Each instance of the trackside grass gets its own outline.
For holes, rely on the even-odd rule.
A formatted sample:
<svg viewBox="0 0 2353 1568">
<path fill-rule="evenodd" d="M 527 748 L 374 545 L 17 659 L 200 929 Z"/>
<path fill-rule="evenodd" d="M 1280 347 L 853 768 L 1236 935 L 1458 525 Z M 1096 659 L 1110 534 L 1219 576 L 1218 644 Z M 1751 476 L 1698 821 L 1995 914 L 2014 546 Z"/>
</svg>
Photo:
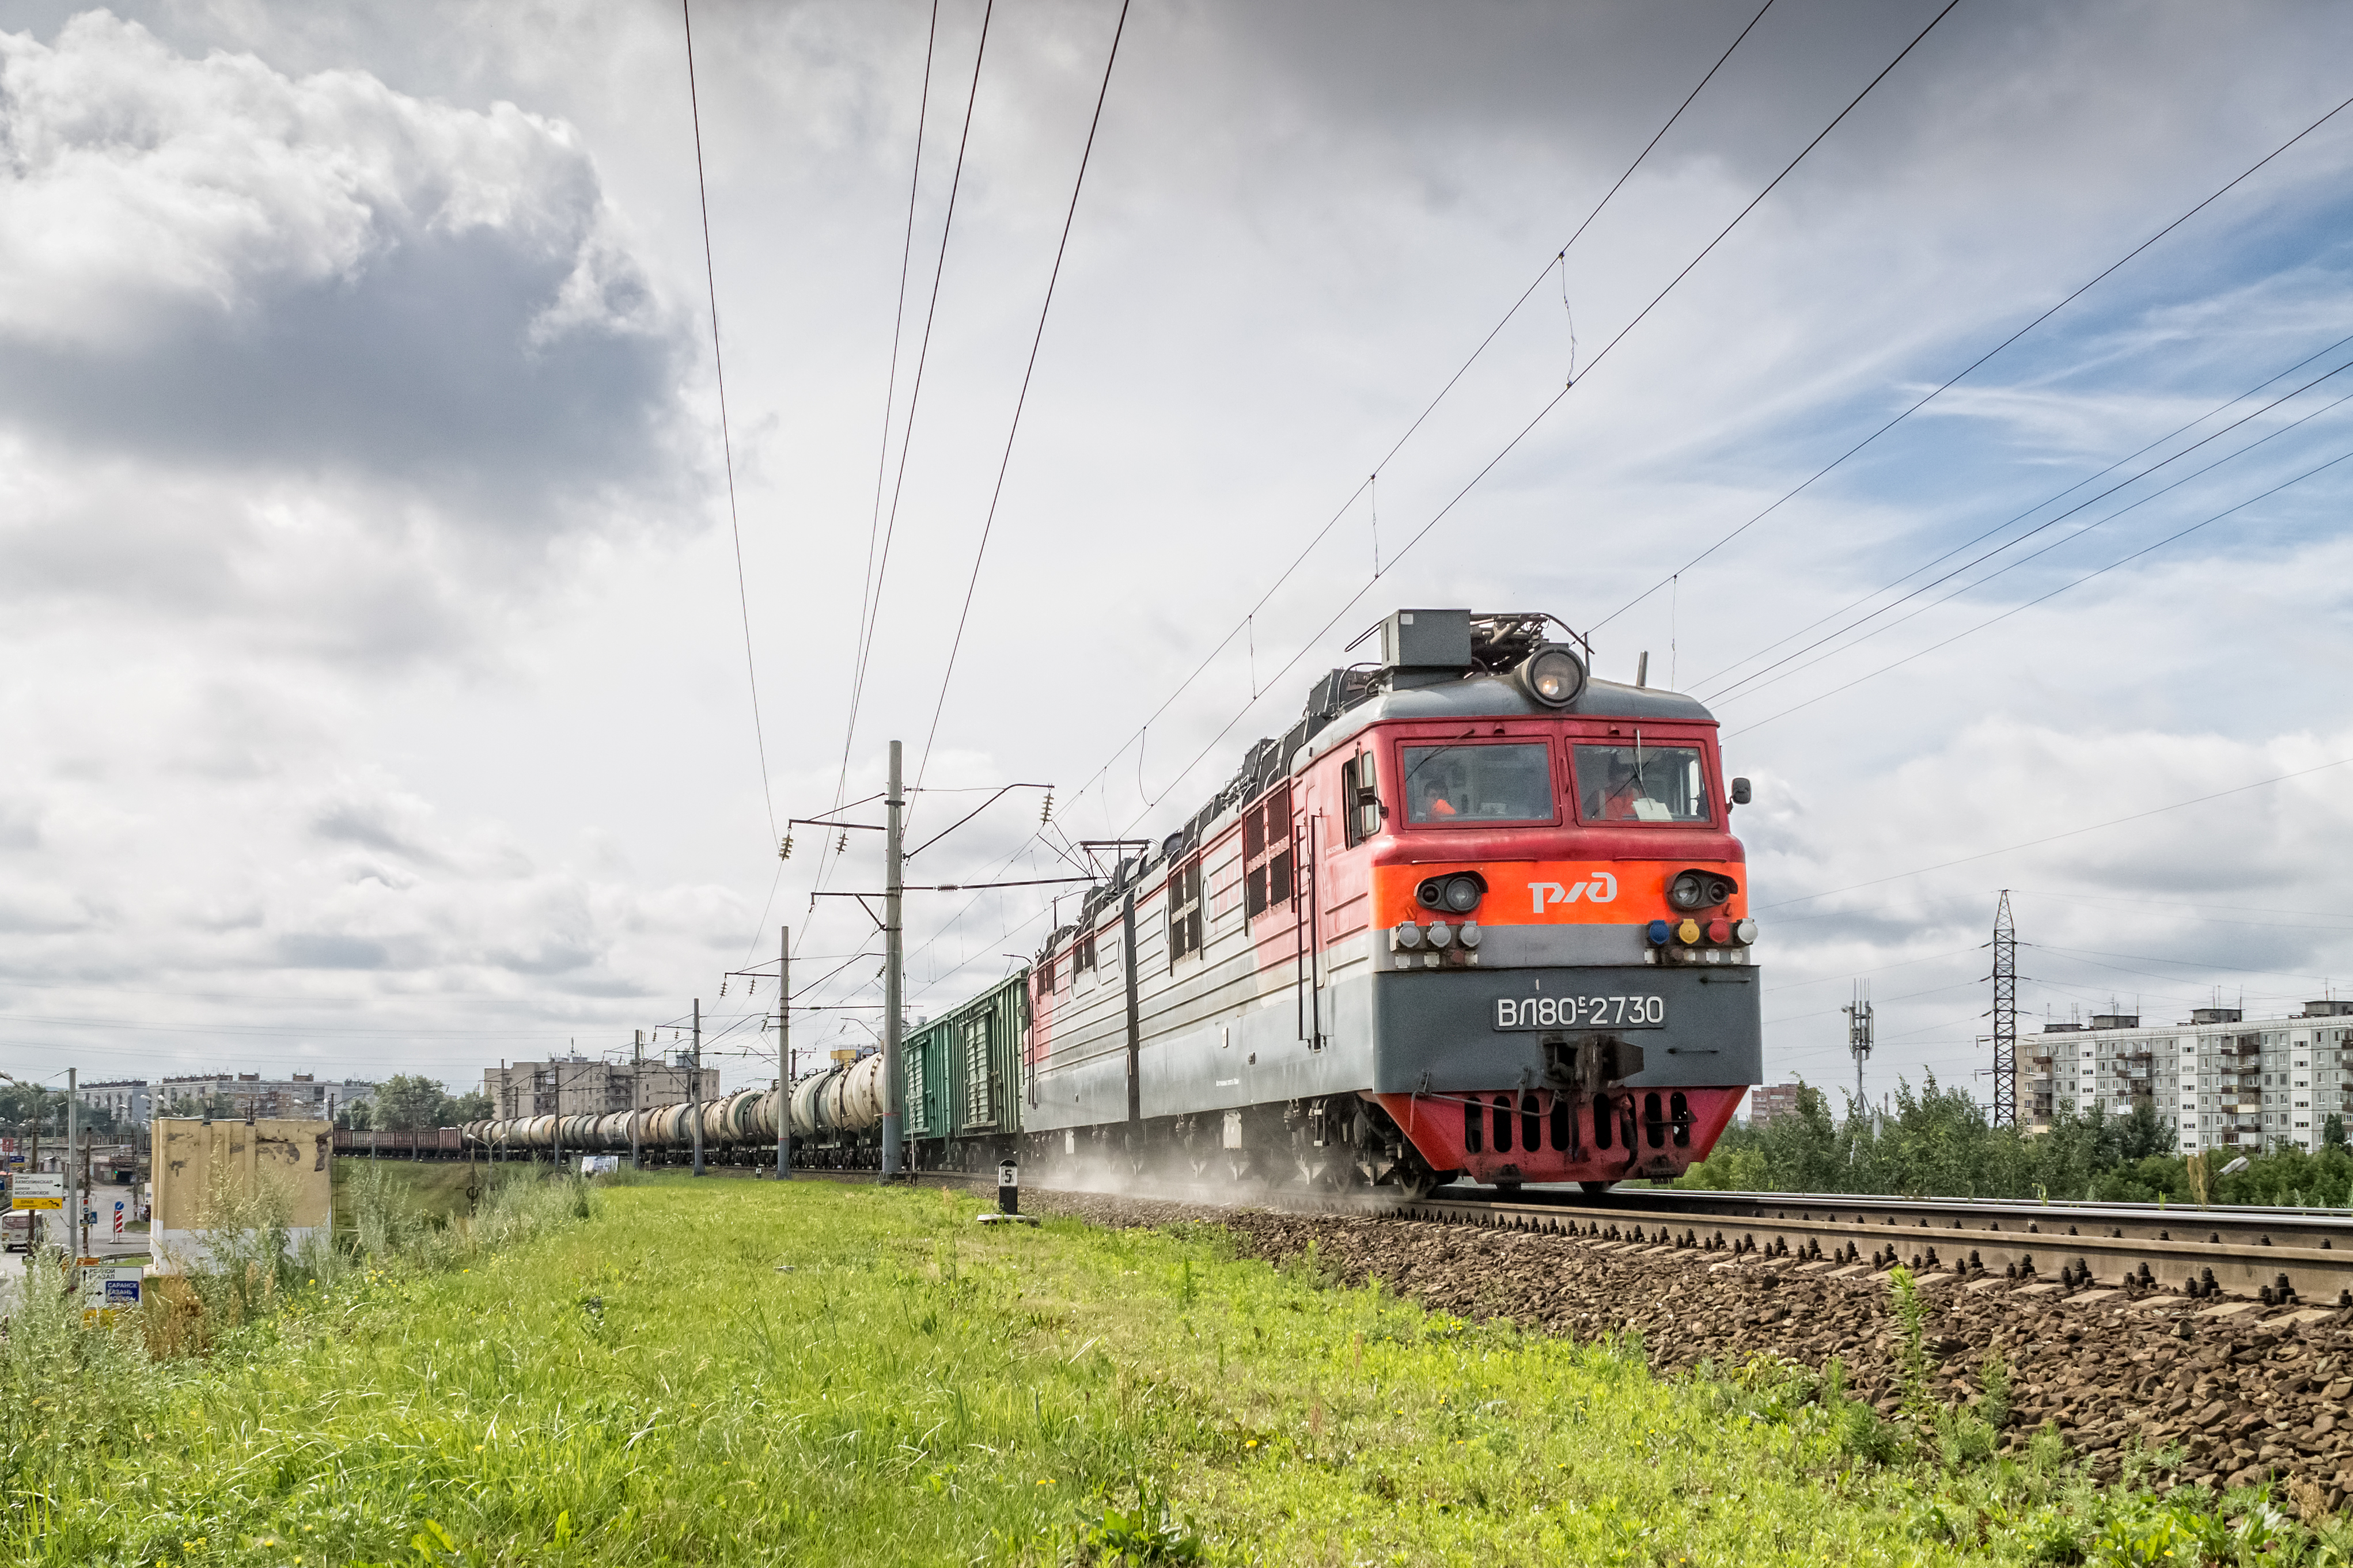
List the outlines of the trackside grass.
<svg viewBox="0 0 2353 1568">
<path fill-rule="evenodd" d="M 665 1179 L 599 1192 L 586 1216 L 467 1263 L 366 1267 L 294 1290 L 281 1310 L 224 1335 L 202 1359 L 97 1358 L 91 1375 L 144 1386 L 89 1415 L 121 1439 L 82 1431 L 40 1464 L 9 1469 L 8 1560 L 55 1564 L 766 1564 L 1182 1562 L 1358 1564 L 1719 1563 L 2197 1560 L 2188 1528 L 2150 1501 L 2091 1495 L 2046 1452 L 2032 1465 L 1889 1464 L 1889 1430 L 1830 1391 L 1757 1369 L 1715 1383 L 1662 1385 L 1624 1348 L 1573 1344 L 1431 1314 L 1374 1289 L 1335 1289 L 1311 1261 L 1282 1271 L 1234 1258 L 1215 1228 L 1108 1232 L 1061 1220 L 1026 1231 L 976 1226 L 972 1198 L 807 1181 L 788 1186 Z M 2293 1547 L 2263 1562 L 2319 1561 L 2320 1543 L 2255 1507 L 2238 1521 Z"/>
</svg>

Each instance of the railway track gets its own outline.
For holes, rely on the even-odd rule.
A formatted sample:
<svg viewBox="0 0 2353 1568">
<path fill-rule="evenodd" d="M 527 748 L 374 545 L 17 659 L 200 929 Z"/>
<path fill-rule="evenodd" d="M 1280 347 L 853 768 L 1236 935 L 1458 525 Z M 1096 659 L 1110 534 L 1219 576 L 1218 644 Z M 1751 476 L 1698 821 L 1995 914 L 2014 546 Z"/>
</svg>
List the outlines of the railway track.
<svg viewBox="0 0 2353 1568">
<path fill-rule="evenodd" d="M 1427 1199 L 1392 1203 L 1375 1210 L 1399 1217 L 1579 1236 L 1623 1245 L 1717 1251 L 1731 1258 L 1770 1258 L 1820 1264 L 1829 1273 L 1902 1262 L 1916 1270 L 1954 1272 L 2039 1294 L 2106 1289 L 2171 1298 L 2208 1298 L 2218 1314 L 2283 1304 L 2318 1311 L 2353 1306 L 2353 1216 L 2265 1208 L 2188 1208 L 2138 1205 L 1640 1190 L 1589 1195 L 1580 1192 L 1442 1189 Z"/>
<path fill-rule="evenodd" d="M 1385 1217 L 1587 1237 L 1622 1247 L 1718 1252 L 1730 1261 L 1781 1259 L 1834 1273 L 1902 1262 L 1917 1272 L 1964 1274 L 1971 1283 L 1998 1280 L 2019 1293 L 2083 1295 L 2096 1289 L 2202 1300 L 2219 1315 L 2286 1305 L 2318 1313 L 2353 1307 L 2353 1215 L 2245 1206 L 2186 1207 L 2153 1205 L 1622 1189 L 1593 1195 L 1576 1189 L 1447 1187 L 1419 1200 L 1275 1188 L 1245 1194 L 1203 1185 L 1163 1184 L 1130 1195 L 1226 1207 L 1259 1206 L 1295 1213 Z M 923 1182 L 994 1187 L 994 1176 L 926 1171 Z M 1034 1186 L 1029 1191 L 1086 1193 L 1100 1189 Z M 871 1180 L 869 1173 L 807 1173 Z"/>
</svg>

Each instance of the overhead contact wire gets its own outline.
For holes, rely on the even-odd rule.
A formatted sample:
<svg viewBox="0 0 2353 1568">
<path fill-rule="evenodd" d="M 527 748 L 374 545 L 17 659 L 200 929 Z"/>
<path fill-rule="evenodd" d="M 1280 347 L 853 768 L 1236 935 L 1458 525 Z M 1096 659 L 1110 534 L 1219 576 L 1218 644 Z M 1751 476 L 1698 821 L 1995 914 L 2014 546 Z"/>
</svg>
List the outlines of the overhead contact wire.
<svg viewBox="0 0 2353 1568">
<path fill-rule="evenodd" d="M 1239 622 L 1208 654 L 1103 765 L 1071 797 L 1092 786 L 1127 749 L 1189 689 L 1303 564 L 1373 483 L 1373 475 L 1388 465 L 1483 354 L 1592 223 L 1638 170 L 1771 7 L 1773 0 L 1767 1 L 1631 162 L 1522 293 L 1375 466 L 1367 479 L 1357 487 Z"/>
<path fill-rule="evenodd" d="M 691 0 L 681 0 L 702 226 L 706 259 L 706 278 L 711 313 L 715 373 L 733 542 L 750 696 L 764 800 L 773 839 L 776 831 L 754 666 L 748 595 L 733 465 L 715 285 L 715 265 L 712 250 L 691 26 Z"/>
<path fill-rule="evenodd" d="M 932 0 L 920 99 L 892 343 L 886 378 L 886 396 L 870 525 L 868 552 L 862 577 L 856 647 L 866 647 L 870 597 L 872 594 L 876 550 L 881 525 L 882 499 L 886 486 L 895 400 L 896 375 L 901 355 L 908 281 L 911 275 L 913 238 L 918 202 L 923 146 L 928 115 L 928 93 L 934 62 L 939 10 L 938 0 Z M 842 809 L 864 668 L 863 653 L 854 654 L 845 739 L 831 811 Z M 829 849 L 820 847 L 818 879 L 821 886 Z"/>
<path fill-rule="evenodd" d="M 1123 0 L 1102 81 L 1041 308 L 992 492 L 931 723 L 918 764 L 916 785 L 922 787 L 965 630 L 1039 354 L 1099 127 L 1131 0 Z"/>
<path fill-rule="evenodd" d="M 2143 241 L 2075 290 L 2021 326 L 1975 360 L 1745 522 L 1727 532 L 1675 570 L 1593 624 L 1595 630 L 1617 618 L 1683 574 L 1687 573 L 1881 437 L 2075 300 L 2320 128 L 2353 104 L 2353 98 L 2348 98 Z"/>
<path fill-rule="evenodd" d="M 1588 366 L 1587 374 L 1637 325 L 1710 253 L 1752 212 L 1759 203 L 1784 181 L 1792 171 L 1896 68 L 1958 4 L 1958 0 L 1949 0 L 1948 4 L 1933 17 L 1894 59 L 1869 81 L 1829 124 L 1799 153 L 1750 203 L 1746 205 L 1646 305 L 1641 312 L 1617 333 Z M 1385 570 L 1393 570 L 1396 563 L 1418 544 L 1499 464 L 1555 409 L 1572 389 L 1565 384 L 1562 389 L 1552 395 L 1503 447 L 1478 470 L 1435 515 L 1409 538 L 1404 546 L 1385 563 Z M 1251 622 L 1247 616 L 1243 622 L 1227 635 L 1201 665 L 1195 669 L 1145 722 L 1134 735 L 1125 742 L 1084 783 L 1072 792 L 1072 799 L 1099 784 L 1107 773 L 1113 762 L 1147 731 L 1151 722 L 1158 718 L 1208 666 L 1218 654 Z M 1129 831 L 1155 808 L 1184 779 L 1206 759 L 1256 704 L 1255 699 L 1235 714 L 1200 752 L 1168 781 L 1157 795 L 1153 796 L 1129 822 L 1124 832 Z M 1330 619 L 1287 660 L 1267 684 L 1271 688 L 1297 665 L 1301 658 L 1354 607 L 1376 584 L 1369 581 L 1353 595 Z M 1553 261 L 1549 260 L 1530 289 L 1522 297 L 1522 303 L 1552 270 Z M 1251 613 L 1254 616 L 1257 607 L 1262 607 L 1276 589 L 1270 589 Z M 1297 568 L 1298 561 L 1284 572 L 1285 578 Z M 1683 107 L 1687 107 L 1692 99 L 1687 97 Z M 1753 28 L 1757 18 L 1752 18 L 1750 25 Z M 1283 579 L 1279 578 L 1276 584 L 1277 589 Z M 1326 532 L 1332 524 L 1326 523 Z M 1679 106 L 1677 116 L 1683 111 Z M 1657 144 L 1655 136 L 1651 145 Z M 1361 485 L 1357 493 L 1363 493 Z M 1724 62 L 1720 58 L 1717 66 Z M 1744 28 L 1743 38 L 1747 34 Z"/>
</svg>

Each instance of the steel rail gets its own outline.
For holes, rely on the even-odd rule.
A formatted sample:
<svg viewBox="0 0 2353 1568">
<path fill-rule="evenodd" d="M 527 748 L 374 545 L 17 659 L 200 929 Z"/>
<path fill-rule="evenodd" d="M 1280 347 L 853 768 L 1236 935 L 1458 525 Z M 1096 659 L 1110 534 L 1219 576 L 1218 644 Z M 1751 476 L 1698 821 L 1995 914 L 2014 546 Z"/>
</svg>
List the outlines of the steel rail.
<svg viewBox="0 0 2353 1568">
<path fill-rule="evenodd" d="M 1351 1212 L 1580 1237 L 1615 1245 L 1719 1252 L 1730 1258 L 1778 1258 L 1827 1272 L 1870 1270 L 1863 1259 L 1890 1258 L 1920 1271 L 1954 1271 L 1974 1282 L 2039 1294 L 2129 1289 L 2164 1303 L 2207 1298 L 2210 1311 L 2236 1314 L 2265 1305 L 2303 1306 L 2313 1311 L 2353 1306 L 2353 1216 L 2239 1206 L 2203 1209 L 2124 1204 L 2052 1205 L 2000 1199 L 1917 1199 L 1644 1189 L 1594 1194 L 1544 1189 L 1516 1193 L 1446 1187 L 1424 1199 L 1397 1199 L 1377 1209 L 1349 1205 Z"/>
<path fill-rule="evenodd" d="M 1339 1217 L 1389 1218 L 1556 1236 L 1630 1252 L 1693 1252 L 1725 1262 L 1768 1262 L 1839 1276 L 1885 1275 L 1868 1260 L 1892 1258 L 1931 1279 L 2092 1303 L 2127 1294 L 2150 1306 L 2193 1307 L 2216 1316 L 2242 1315 L 2283 1306 L 2319 1318 L 2353 1306 L 2353 1215 L 2242 1205 L 2199 1208 L 2118 1203 L 2044 1204 L 2034 1200 L 1923 1198 L 1620 1188 L 1599 1195 L 1558 1188 L 1494 1189 L 1450 1185 L 1422 1198 L 1273 1186 L 1248 1190 L 1168 1183 L 1149 1193 L 1104 1194 L 1084 1187 L 1031 1186 L 1039 1194 L 1132 1197 Z M 986 1184 L 982 1175 L 944 1170 L 920 1173 L 924 1180 Z M 871 1173 L 843 1171 L 809 1173 L 871 1180 Z"/>
</svg>

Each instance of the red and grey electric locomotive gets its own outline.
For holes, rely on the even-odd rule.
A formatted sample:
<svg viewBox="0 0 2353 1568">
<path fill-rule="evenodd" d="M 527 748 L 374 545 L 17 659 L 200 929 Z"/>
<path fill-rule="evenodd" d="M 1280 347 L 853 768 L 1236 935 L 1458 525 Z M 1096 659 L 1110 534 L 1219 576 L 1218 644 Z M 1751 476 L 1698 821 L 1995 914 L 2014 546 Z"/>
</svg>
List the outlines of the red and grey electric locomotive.
<svg viewBox="0 0 2353 1568">
<path fill-rule="evenodd" d="M 1324 676 L 1292 730 L 1252 746 L 1238 775 L 1155 850 L 1124 858 L 1045 942 L 1029 969 L 914 1030 L 903 1043 L 902 1128 L 915 1165 L 977 1170 L 1014 1153 L 1047 1182 L 1156 1171 L 1214 1183 L 1383 1188 L 1417 1195 L 1457 1177 L 1502 1185 L 1672 1176 L 1705 1156 L 1761 1068 L 1760 991 L 1742 847 L 1727 823 L 1748 784 L 1724 776 L 1714 719 L 1688 696 L 1592 679 L 1578 644 L 1548 637 L 1548 615 L 1399 610 L 1382 624 L 1382 661 Z M 703 1142 L 723 1157 L 759 1157 L 785 1116 L 803 1163 L 854 1167 L 877 1164 L 885 1087 L 871 1057 L 702 1108 Z M 689 1107 L 634 1112 L 640 1145 L 684 1148 Z M 564 1147 L 630 1147 L 627 1113 L 565 1131 Z M 491 1144 L 545 1142 L 558 1130 L 548 1118 L 468 1130 Z"/>
<path fill-rule="evenodd" d="M 1421 1191 L 1457 1176 L 1498 1184 L 1673 1176 L 1704 1156 L 1761 1069 L 1760 991 L 1742 847 L 1726 819 L 1748 784 L 1724 778 L 1714 719 L 1692 698 L 1592 679 L 1575 643 L 1547 637 L 1548 616 L 1403 609 L 1385 621 L 1380 665 L 1333 672 L 1318 683 L 1299 724 L 1252 749 L 1240 773 L 1154 854 L 1127 860 L 1035 958 L 1020 1059 L 1020 1141 L 1030 1162 L 1053 1167 L 1090 1156 L 1146 1162 L 1173 1157 L 1203 1176 Z"/>
</svg>

